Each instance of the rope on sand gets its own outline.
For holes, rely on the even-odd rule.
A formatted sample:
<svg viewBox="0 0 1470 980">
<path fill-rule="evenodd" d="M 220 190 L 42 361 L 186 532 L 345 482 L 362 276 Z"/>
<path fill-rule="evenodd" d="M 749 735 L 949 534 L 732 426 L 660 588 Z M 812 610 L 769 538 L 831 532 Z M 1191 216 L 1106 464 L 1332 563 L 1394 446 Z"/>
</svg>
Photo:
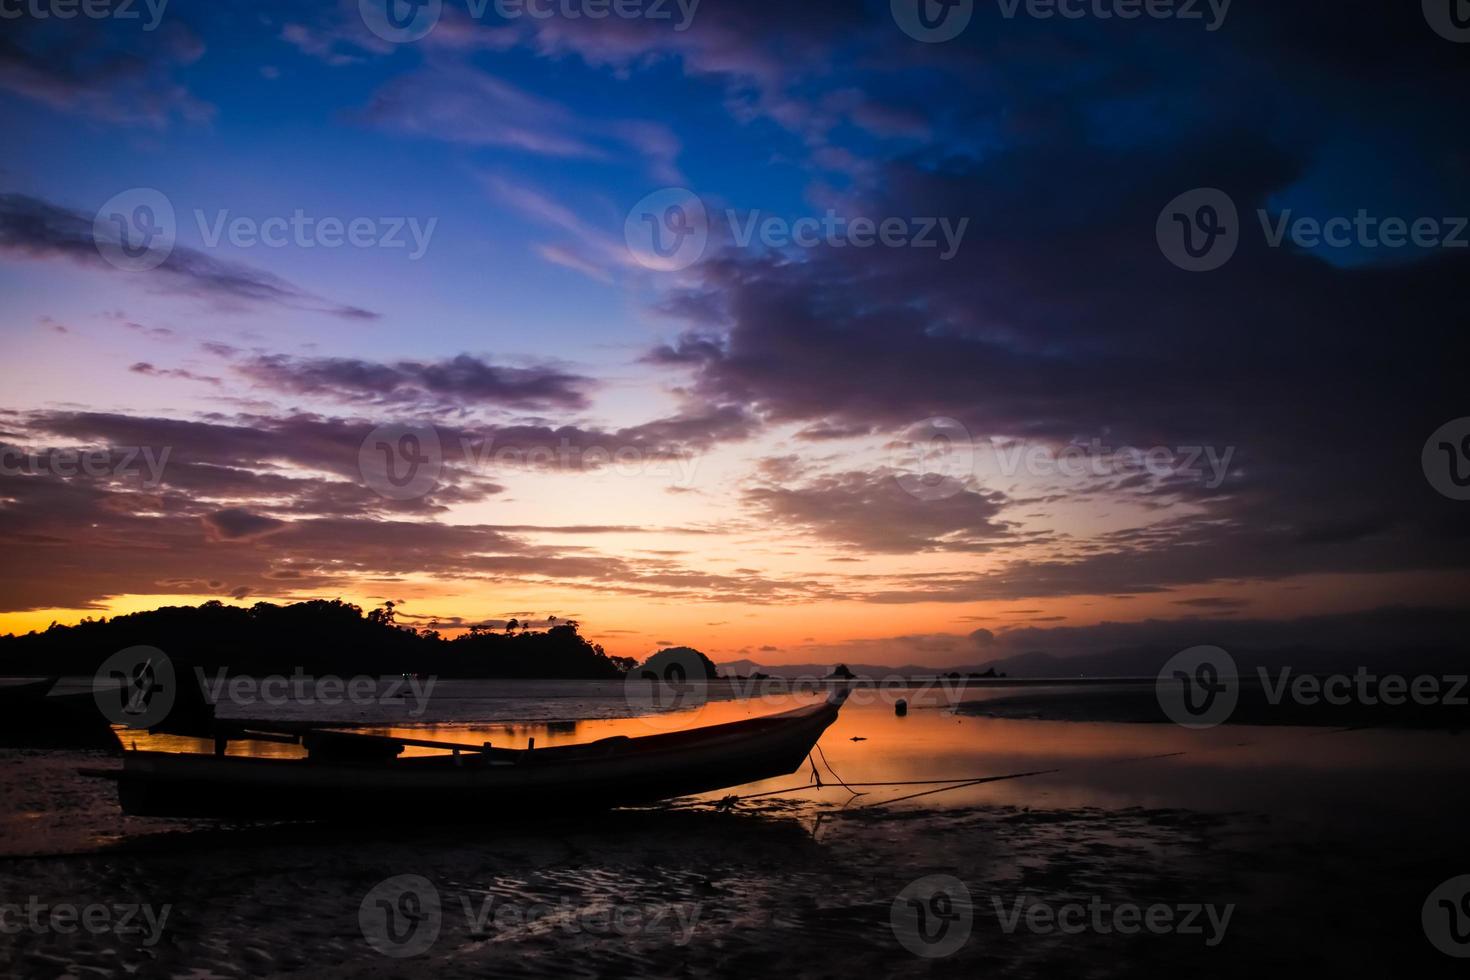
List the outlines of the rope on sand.
<svg viewBox="0 0 1470 980">
<path fill-rule="evenodd" d="M 946 779 L 859 782 L 844 782 L 829 765 L 818 741 L 814 748 L 834 780 L 852 795 L 849 801 L 867 793 L 858 792 L 854 787 L 872 788 L 877 787 L 933 786 L 937 788 L 864 804 L 860 809 L 875 807 L 989 783 L 1073 771 L 1081 767 L 1063 767 L 998 775 L 969 776 Z M 811 764 L 811 778 L 808 783 L 797 786 L 751 794 L 726 796 L 716 801 L 696 801 L 691 805 L 712 805 L 721 810 L 731 810 L 736 804 L 749 800 L 828 788 L 823 784 L 815 763 L 809 753 L 807 761 Z M 1254 745 L 1254 741 L 1244 741 L 1209 748 L 1162 753 L 1100 761 L 1096 767 L 1170 758 Z M 1357 730 L 1352 727 L 1311 734 L 1335 734 Z"/>
</svg>

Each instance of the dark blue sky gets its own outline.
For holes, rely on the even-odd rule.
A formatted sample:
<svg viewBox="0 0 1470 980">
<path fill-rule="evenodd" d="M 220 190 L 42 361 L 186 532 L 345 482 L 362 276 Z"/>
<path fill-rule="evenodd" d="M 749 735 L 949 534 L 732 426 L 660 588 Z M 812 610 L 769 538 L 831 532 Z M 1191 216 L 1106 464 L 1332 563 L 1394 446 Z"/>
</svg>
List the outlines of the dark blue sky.
<svg viewBox="0 0 1470 980">
<path fill-rule="evenodd" d="M 932 637 L 962 663 L 977 623 L 998 636 L 1037 620 L 1077 629 L 1210 615 L 1271 621 L 1411 604 L 1456 605 L 1464 584 L 1465 507 L 1434 492 L 1419 461 L 1426 437 L 1467 412 L 1463 392 L 1466 260 L 1468 44 L 1436 31 L 1433 5 L 1325 2 L 1152 5 L 1162 15 L 1122 19 L 1128 0 L 1062 5 L 1077 16 L 1032 17 L 1035 4 L 959 3 L 969 23 L 951 40 L 921 39 L 920 1 L 659 4 L 660 17 L 568 17 L 587 3 L 559 0 L 544 19 L 429 4 L 422 38 L 381 37 L 383 0 L 314 4 L 171 1 L 156 19 L 8 18 L 0 44 L 0 123 L 9 138 L 0 176 L 0 274 L 7 362 L 6 437 L 19 447 L 155 444 L 176 448 L 176 495 L 145 505 L 114 484 L 42 493 L 34 477 L 0 514 L 11 533 L 82 535 L 106 558 L 81 575 L 38 544 L 33 575 L 0 578 L 0 614 L 18 623 L 187 595 L 408 597 L 425 620 L 472 621 L 533 609 L 590 615 L 635 648 L 662 633 L 730 653 L 754 647 L 749 605 L 784 649 Z M 1231 451 L 1219 481 L 1117 470 L 1079 480 L 976 462 L 935 498 L 906 489 L 894 452 L 931 418 L 954 420 L 974 445 L 1154 447 Z M 381 422 L 433 424 L 448 446 L 442 483 L 409 502 L 352 490 L 363 435 Z M 565 442 L 688 462 L 690 471 L 485 462 L 462 449 L 464 434 L 522 449 Z M 122 269 L 96 240 L 94 219 L 135 217 L 144 192 L 172 210 L 170 251 L 149 269 Z M 1202 225 L 1226 201 L 1225 244 L 1194 272 L 1165 232 Z M 698 229 L 697 252 L 654 259 L 637 232 L 677 206 L 668 229 Z M 175 541 L 177 566 L 139 577 L 124 556 L 150 535 Z M 316 229 L 272 247 L 257 234 L 300 213 Z M 428 522 L 437 538 L 422 555 L 384 545 Z M 367 245 L 335 245 L 320 220 L 362 224 Z M 815 606 L 835 625 L 817 630 L 799 610 Z"/>
</svg>

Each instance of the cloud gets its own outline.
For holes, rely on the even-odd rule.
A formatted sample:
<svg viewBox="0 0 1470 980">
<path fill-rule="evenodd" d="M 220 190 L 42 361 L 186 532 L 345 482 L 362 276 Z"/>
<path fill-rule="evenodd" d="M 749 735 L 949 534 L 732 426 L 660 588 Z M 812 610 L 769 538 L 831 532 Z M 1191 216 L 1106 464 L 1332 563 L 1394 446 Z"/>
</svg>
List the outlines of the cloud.
<svg viewBox="0 0 1470 980">
<path fill-rule="evenodd" d="M 77 17 L 63 23 L 7 14 L 4 38 L 0 38 L 0 90 L 57 111 L 115 125 L 164 130 L 175 120 L 198 124 L 212 120 L 216 108 L 192 94 L 175 74 L 204 55 L 204 42 L 182 21 L 171 15 L 153 31 L 140 31 L 136 23 Z"/>
<path fill-rule="evenodd" d="M 1048 557 L 1015 557 L 975 572 L 916 576 L 873 594 L 875 601 L 906 602 L 1145 592 L 1228 579 L 1278 579 L 1307 573 L 1432 571 L 1466 567 L 1470 514 L 1429 490 L 1417 461 L 1424 438 L 1444 421 L 1464 414 L 1460 366 L 1470 355 L 1455 296 L 1470 270 L 1465 249 L 1425 252 L 1345 268 L 1303 250 L 1269 247 L 1257 226 L 1257 209 L 1275 215 L 1350 120 L 1334 118 L 1279 136 L 1290 105 L 1259 113 L 1261 79 L 1226 40 L 1149 55 L 1125 72 L 1097 36 L 1080 31 L 1076 58 L 1023 62 L 1043 45 L 1033 26 L 1020 25 L 1013 51 L 991 38 L 974 42 L 1002 60 L 986 66 L 962 45 L 957 60 L 935 66 L 973 90 L 994 80 L 1000 104 L 1014 94 L 1010 127 L 973 154 L 941 114 L 930 118 L 948 156 L 906 152 L 875 161 L 877 181 L 834 198 L 844 215 L 968 217 L 968 232 L 953 261 L 939 261 L 937 249 L 821 246 L 788 254 L 719 248 L 687 271 L 657 308 L 685 316 L 689 332 L 652 349 L 644 360 L 690 378 L 693 393 L 713 402 L 745 405 L 769 423 L 800 425 L 800 439 L 902 433 L 933 416 L 959 420 L 977 451 L 997 441 L 1056 450 L 1095 438 L 1112 447 L 1206 447 L 1233 454 L 1227 480 L 1116 478 L 1073 484 L 979 471 L 980 490 L 1029 507 L 1030 519 L 1055 525 L 1086 499 L 1126 510 L 1131 526 L 1061 541 Z M 775 517 L 829 538 L 879 550 L 942 547 L 968 523 L 990 542 L 987 508 L 972 501 L 968 522 L 945 499 L 910 509 L 866 477 L 757 491 L 752 498 Z M 1154 237 L 1154 221 L 1169 197 L 1198 185 L 1224 187 L 1241 211 L 1242 244 L 1228 264 L 1209 274 L 1184 273 L 1167 263 Z M 1396 160 L 1464 158 L 1470 139 L 1437 129 L 1392 150 Z M 1417 44 L 1393 34 L 1391 50 L 1426 92 L 1446 69 L 1440 52 L 1416 62 Z M 1415 214 L 1463 213 L 1464 198 L 1438 209 L 1451 184 L 1426 182 Z M 1342 213 L 1373 205 L 1372 191 L 1353 191 Z M 1366 112 L 1386 120 L 1386 101 L 1365 91 Z M 1205 77 L 1180 62 L 1196 54 L 1219 72 Z M 1055 73 L 1055 87 L 1024 88 L 1041 72 Z M 1401 369 L 1388 351 L 1405 352 L 1415 367 Z"/>
<path fill-rule="evenodd" d="M 38 465 L 0 470 L 0 532 L 7 540 L 7 561 L 0 569 L 0 611 L 55 607 L 91 608 L 117 595 L 170 593 L 304 595 L 360 587 L 364 581 L 418 578 L 481 583 L 565 583 L 589 592 L 649 598 L 754 603 L 810 600 L 825 593 L 821 586 L 777 581 L 753 574 L 722 575 L 685 567 L 668 556 L 590 555 L 584 545 L 550 546 L 532 541 L 607 533 L 702 533 L 698 528 L 449 524 L 427 519 L 454 504 L 485 499 L 503 489 L 489 478 L 506 470 L 497 460 L 465 453 L 475 437 L 527 442 L 550 436 L 589 445 L 617 437 L 662 452 L 688 452 L 689 443 L 729 435 L 728 420 L 684 418 L 610 433 L 566 427 L 545 431 L 530 427 L 480 432 L 440 427 L 445 459 L 439 485 L 421 498 L 401 502 L 381 498 L 366 485 L 358 468 L 358 452 L 373 423 L 303 415 L 202 421 L 91 413 L 39 412 L 26 414 L 22 441 L 10 436 L 0 447 L 9 458 L 37 458 Z M 103 452 L 108 463 L 94 475 L 61 465 L 61 450 Z M 151 474 L 142 460 L 162 464 Z"/>
<path fill-rule="evenodd" d="M 379 315 L 361 308 L 329 302 L 269 273 L 241 264 L 220 260 L 193 249 L 176 245 L 159 266 L 146 272 L 128 273 L 162 292 L 206 300 L 224 311 L 274 307 L 314 311 L 350 321 L 375 320 Z M 116 273 L 122 272 L 104 260 L 97 247 L 93 231 L 93 217 L 24 194 L 0 194 L 0 253 L 14 257 L 43 260 L 66 260 L 90 269 Z"/>
<path fill-rule="evenodd" d="M 655 181 L 680 184 L 684 179 L 676 164 L 683 145 L 671 129 L 653 120 L 584 118 L 562 104 L 526 90 L 481 69 L 454 60 L 434 59 L 421 70 L 393 78 L 378 88 L 358 115 L 362 122 L 400 134 L 462 144 L 511 150 L 539 157 L 614 163 L 630 159 L 642 161 Z"/>
<path fill-rule="evenodd" d="M 576 409 L 587 407 L 586 390 L 591 387 L 591 379 L 547 368 L 500 367 L 466 354 L 435 362 L 403 361 L 387 364 L 351 358 L 325 358 L 305 359 L 276 354 L 260 355 L 234 366 L 240 373 L 272 389 L 289 393 L 324 396 L 344 401 L 386 405 L 494 405 L 525 409 L 565 408 Z"/>
<path fill-rule="evenodd" d="M 242 508 L 230 508 L 205 515 L 203 520 L 207 528 L 219 539 L 234 540 L 260 537 L 287 526 L 282 521 L 256 514 Z"/>
<path fill-rule="evenodd" d="M 223 384 L 222 378 L 214 376 L 204 375 L 185 369 L 161 369 L 148 362 L 136 362 L 129 367 L 130 372 L 152 377 L 167 377 L 200 382 L 218 387 Z"/>
<path fill-rule="evenodd" d="M 981 491 L 961 490 L 940 500 L 923 499 L 906 491 L 891 471 L 871 473 L 853 472 L 819 477 L 798 486 L 759 486 L 746 491 L 745 499 L 779 523 L 800 528 L 824 538 L 874 552 L 911 553 L 933 550 L 983 552 L 1010 538 L 1012 528 L 998 518 L 1005 502 L 1003 495 Z"/>
</svg>

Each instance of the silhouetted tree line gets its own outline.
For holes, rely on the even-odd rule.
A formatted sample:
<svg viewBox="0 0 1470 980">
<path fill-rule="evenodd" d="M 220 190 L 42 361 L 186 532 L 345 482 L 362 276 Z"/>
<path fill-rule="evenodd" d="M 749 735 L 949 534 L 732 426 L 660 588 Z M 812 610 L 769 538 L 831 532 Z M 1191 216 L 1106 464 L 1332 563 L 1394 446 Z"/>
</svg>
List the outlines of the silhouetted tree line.
<svg viewBox="0 0 1470 980">
<path fill-rule="evenodd" d="M 0 676 L 91 675 L 112 653 L 136 645 L 154 646 L 166 653 L 178 669 L 202 668 L 211 675 L 223 668 L 232 675 L 294 674 L 350 676 L 412 673 L 460 678 L 543 678 L 618 679 L 635 663 L 631 659 L 611 656 L 578 633 L 578 623 L 566 620 L 543 631 L 496 632 L 481 628 L 448 640 L 433 630 L 397 625 L 391 602 L 364 615 L 362 608 L 339 600 L 312 600 L 282 606 L 261 601 L 248 608 L 227 605 L 216 600 L 197 606 L 176 606 L 82 622 L 73 626 L 53 625 L 44 632 L 0 636 Z"/>
</svg>

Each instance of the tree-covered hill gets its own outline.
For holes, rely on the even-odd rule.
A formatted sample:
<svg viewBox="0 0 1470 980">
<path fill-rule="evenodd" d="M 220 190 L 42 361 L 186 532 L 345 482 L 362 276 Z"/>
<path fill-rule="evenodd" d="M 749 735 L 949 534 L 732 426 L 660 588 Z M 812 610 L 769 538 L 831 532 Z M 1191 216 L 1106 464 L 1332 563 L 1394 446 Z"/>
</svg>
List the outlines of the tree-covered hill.
<svg viewBox="0 0 1470 980">
<path fill-rule="evenodd" d="M 576 622 L 563 623 L 542 631 L 474 631 L 448 640 L 435 632 L 396 625 L 391 604 L 364 614 L 360 607 L 337 600 L 314 600 L 284 605 L 261 602 L 247 608 L 211 601 L 198 606 L 172 606 L 18 635 L 0 636 L 0 676 L 91 675 L 110 654 L 135 645 L 160 648 L 178 667 L 199 667 L 212 674 L 222 669 L 233 675 L 295 674 L 348 676 L 411 673 L 449 677 L 619 679 L 632 662 L 608 656 L 601 646 L 580 636 Z"/>
</svg>

